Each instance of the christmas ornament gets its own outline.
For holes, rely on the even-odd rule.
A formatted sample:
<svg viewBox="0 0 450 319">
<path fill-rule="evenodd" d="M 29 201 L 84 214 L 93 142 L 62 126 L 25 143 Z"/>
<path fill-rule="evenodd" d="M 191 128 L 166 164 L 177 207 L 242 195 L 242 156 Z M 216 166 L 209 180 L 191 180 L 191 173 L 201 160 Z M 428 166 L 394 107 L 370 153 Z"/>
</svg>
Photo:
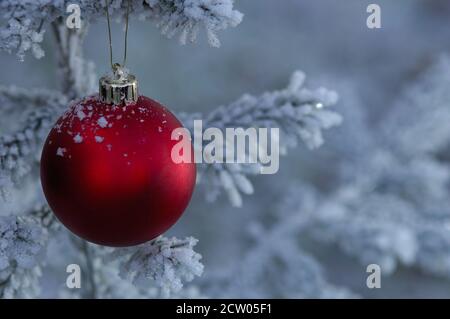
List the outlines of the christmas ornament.
<svg viewBox="0 0 450 319">
<path fill-rule="evenodd" d="M 136 78 L 119 65 L 115 63 L 113 74 L 100 79 L 100 91 L 98 95 L 87 97 L 71 106 L 67 112 L 59 119 L 47 137 L 42 153 L 41 162 L 41 181 L 45 196 L 50 206 L 57 217 L 70 231 L 89 241 L 106 246 L 126 246 L 135 245 L 151 240 L 164 232 L 176 222 L 188 204 L 194 188 L 196 173 L 195 165 L 193 160 L 188 163 L 175 163 L 171 157 L 171 150 L 178 140 L 172 140 L 171 135 L 173 130 L 182 126 L 175 116 L 159 103 L 147 97 L 138 95 Z"/>
<path fill-rule="evenodd" d="M 194 162 L 175 164 L 171 157 L 171 149 L 178 141 L 170 139 L 173 130 L 182 126 L 175 116 L 159 103 L 147 97 L 137 95 L 137 82 L 132 75 L 116 79 L 107 77 L 100 80 L 100 95 L 88 97 L 72 105 L 68 111 L 59 119 L 46 140 L 41 159 L 41 179 L 44 192 L 48 202 L 57 217 L 66 227 L 79 236 L 94 243 L 111 246 L 126 246 L 139 244 L 152 239 L 164 232 L 175 223 L 187 206 L 194 188 L 196 171 Z"/>
</svg>

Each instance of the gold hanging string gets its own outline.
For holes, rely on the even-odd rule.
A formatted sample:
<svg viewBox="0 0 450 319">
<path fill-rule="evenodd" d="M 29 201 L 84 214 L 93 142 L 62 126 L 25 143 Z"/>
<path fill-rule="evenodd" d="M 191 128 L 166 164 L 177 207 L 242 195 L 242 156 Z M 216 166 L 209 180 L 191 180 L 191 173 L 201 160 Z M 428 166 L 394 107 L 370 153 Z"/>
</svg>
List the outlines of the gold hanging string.
<svg viewBox="0 0 450 319">
<path fill-rule="evenodd" d="M 109 55 L 111 68 L 114 72 L 115 71 L 118 65 L 114 63 L 113 62 L 113 55 L 111 29 L 110 17 L 109 12 L 109 2 L 113 0 L 105 0 L 106 4 L 106 8 L 105 9 L 106 13 L 108 30 L 109 46 Z M 129 18 L 130 4 L 130 0 L 127 0 L 126 22 L 125 25 L 124 47 L 124 53 L 123 62 L 121 66 L 125 68 L 127 56 L 127 45 Z"/>
</svg>

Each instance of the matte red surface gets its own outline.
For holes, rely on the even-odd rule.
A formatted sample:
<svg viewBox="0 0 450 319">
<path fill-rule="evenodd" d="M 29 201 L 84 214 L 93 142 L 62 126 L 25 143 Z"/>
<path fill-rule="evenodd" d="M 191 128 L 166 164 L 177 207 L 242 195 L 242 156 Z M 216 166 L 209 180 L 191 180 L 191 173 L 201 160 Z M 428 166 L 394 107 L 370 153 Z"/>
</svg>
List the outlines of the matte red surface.
<svg viewBox="0 0 450 319">
<path fill-rule="evenodd" d="M 194 163 L 175 164 L 171 158 L 171 148 L 177 141 L 171 139 L 172 130 L 183 126 L 163 105 L 141 95 L 136 103 L 115 107 L 101 103 L 95 95 L 73 105 L 58 121 L 45 142 L 41 160 L 41 182 L 47 201 L 57 217 L 70 231 L 89 241 L 106 246 L 127 246 L 136 245 L 150 240 L 163 233 L 175 223 L 188 205 L 195 185 L 196 169 Z"/>
</svg>

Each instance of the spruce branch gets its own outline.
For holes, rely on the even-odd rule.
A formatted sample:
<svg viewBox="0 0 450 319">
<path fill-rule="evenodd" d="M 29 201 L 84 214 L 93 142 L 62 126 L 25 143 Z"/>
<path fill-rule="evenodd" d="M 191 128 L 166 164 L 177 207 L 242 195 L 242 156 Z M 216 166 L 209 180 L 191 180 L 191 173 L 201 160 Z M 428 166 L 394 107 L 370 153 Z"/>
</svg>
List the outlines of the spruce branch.
<svg viewBox="0 0 450 319">
<path fill-rule="evenodd" d="M 447 167 L 431 158 L 414 158 L 408 161 L 384 151 L 380 154 L 376 153 L 363 169 L 371 173 L 364 176 L 356 176 L 327 198 L 323 197 L 319 198 L 307 232 L 318 241 L 335 244 L 345 253 L 355 257 L 364 265 L 375 263 L 379 264 L 387 275 L 391 274 L 401 265 L 409 267 L 417 267 L 428 273 L 449 278 L 450 256 L 450 236 L 448 230 L 450 223 L 449 203 L 447 186 L 450 180 L 450 175 Z M 297 200 L 301 200 L 300 194 L 296 194 Z"/>
<path fill-rule="evenodd" d="M 323 141 L 322 131 L 340 124 L 343 119 L 336 112 L 326 109 L 336 104 L 338 97 L 336 93 L 325 88 L 311 89 L 305 87 L 305 76 L 302 72 L 298 71 L 293 74 L 287 87 L 281 90 L 264 93 L 258 96 L 245 95 L 236 101 L 226 106 L 221 106 L 207 115 L 197 114 L 180 114 L 180 118 L 187 128 L 193 133 L 193 120 L 204 118 L 203 123 L 204 129 L 210 127 L 219 128 L 224 132 L 227 127 L 241 128 L 245 129 L 253 127 L 280 128 L 280 154 L 286 154 L 288 148 L 297 147 L 300 140 L 310 149 L 314 149 L 322 145 Z M 258 160 L 256 163 L 237 164 L 233 163 L 219 163 L 200 165 L 199 180 L 206 185 L 207 193 L 207 200 L 214 201 L 223 189 L 226 192 L 232 204 L 238 207 L 242 205 L 242 194 L 253 194 L 253 186 L 248 177 L 260 173 L 261 164 Z M 257 154 L 250 153 L 247 149 L 245 157 L 256 160 Z M 231 147 L 226 141 L 224 147 Z"/>
<path fill-rule="evenodd" d="M 328 281 L 325 271 L 315 258 L 301 247 L 300 235 L 308 229 L 310 219 L 314 212 L 316 201 L 315 195 L 307 186 L 300 184 L 290 186 L 285 198 L 275 207 L 271 209 L 274 214 L 272 221 L 269 226 L 257 221 L 249 223 L 248 232 L 252 244 L 238 261 L 229 266 L 202 278 L 209 292 L 215 297 L 221 298 L 231 295 L 240 298 L 271 297 L 284 298 L 353 298 L 357 296 L 349 290 L 332 284 Z M 302 200 L 297 200 L 300 193 Z M 292 199 L 296 200 L 293 208 Z"/>
<path fill-rule="evenodd" d="M 83 23 L 89 23 L 98 19 L 103 19 L 105 14 L 105 1 L 89 0 L 60 0 L 40 1 L 16 0 L 5 0 L 0 2 L 0 8 L 4 23 L 0 27 L 0 50 L 15 53 L 22 60 L 27 52 L 31 51 L 36 58 L 44 57 L 44 52 L 41 45 L 47 27 L 56 21 L 60 25 L 67 17 L 66 9 L 68 4 L 78 4 L 81 10 Z M 200 29 L 205 29 L 210 45 L 216 47 L 220 45 L 217 35 L 218 31 L 237 26 L 241 22 L 243 15 L 238 11 L 233 9 L 233 0 L 131 0 L 131 13 L 141 19 L 154 21 L 163 34 L 170 38 L 178 34 L 181 43 L 194 42 Z M 110 5 L 111 16 L 121 19 L 125 14 L 128 0 L 114 0 Z"/>
<path fill-rule="evenodd" d="M 47 204 L 39 204 L 34 207 L 26 214 L 24 215 L 29 216 L 30 216 L 37 220 L 43 228 L 47 229 L 48 232 L 55 232 L 60 230 L 61 229 L 61 225 L 60 223 L 55 216 L 50 208 Z"/>
<path fill-rule="evenodd" d="M 46 246 L 47 238 L 47 231 L 34 218 L 19 216 L 9 216 L 5 217 L 0 217 L 0 298 L 30 298 L 38 296 L 39 292 L 39 286 L 38 282 L 41 275 L 42 260 L 42 256 Z"/>
<path fill-rule="evenodd" d="M 23 112 L 26 118 L 23 122 L 22 128 L 14 133 L 0 136 L 0 192 L 5 196 L 8 192 L 8 188 L 17 183 L 31 170 L 33 166 L 38 160 L 42 144 L 51 126 L 56 118 L 67 105 L 67 99 L 59 93 L 46 90 L 40 90 L 36 89 L 32 90 L 18 89 L 14 87 L 0 87 L 0 100 L 5 99 L 12 105 L 17 105 L 18 109 L 26 107 L 27 112 Z"/>
<path fill-rule="evenodd" d="M 383 122 L 382 129 L 382 138 L 389 142 L 389 146 L 402 152 L 407 156 L 411 156 L 415 154 L 434 153 L 446 148 L 450 142 L 450 109 L 447 104 L 450 99 L 450 90 L 447 89 L 450 84 L 450 57 L 447 55 L 442 55 L 437 58 L 435 62 L 430 65 L 408 86 L 404 89 L 400 97 L 393 106 Z"/>
<path fill-rule="evenodd" d="M 450 235 L 449 231 L 450 219 L 450 204 L 448 193 L 450 182 L 449 158 L 450 132 L 447 124 L 450 118 L 448 103 L 450 79 L 450 57 L 443 56 L 430 66 L 414 81 L 406 87 L 386 117 L 374 129 L 367 126 L 360 127 L 359 131 L 370 136 L 370 147 L 363 147 L 367 154 L 350 160 L 342 160 L 341 167 L 346 176 L 331 193 L 321 194 L 315 190 L 316 198 L 305 233 L 315 240 L 336 246 L 343 252 L 356 258 L 365 266 L 371 263 L 379 264 L 385 275 L 393 274 L 400 266 L 417 268 L 425 273 L 450 278 Z M 304 189 L 299 189 L 294 195 L 290 195 L 288 200 L 296 202 L 291 207 L 299 207 L 304 200 Z M 352 139 L 354 148 L 358 148 L 363 140 Z"/>
<path fill-rule="evenodd" d="M 83 56 L 83 41 L 88 29 L 86 22 L 80 30 L 71 29 L 67 28 L 63 18 L 57 18 L 51 25 L 57 47 L 58 69 L 59 77 L 61 80 L 61 87 L 62 93 L 70 99 L 79 98 L 96 92 L 97 88 L 97 77 L 94 70 L 95 67 L 93 62 L 85 60 Z"/>
<path fill-rule="evenodd" d="M 200 263 L 201 255 L 192 250 L 198 241 L 191 237 L 183 239 L 171 238 L 167 238 L 162 236 L 150 242 L 135 247 L 116 249 L 111 255 L 112 260 L 119 259 L 120 267 L 120 276 L 125 279 L 131 280 L 131 282 L 139 287 L 148 286 L 152 283 L 161 290 L 162 296 L 168 296 L 172 293 L 176 293 L 180 291 L 183 286 L 184 281 L 188 282 L 193 280 L 195 276 L 200 276 L 203 271 L 203 265 Z"/>
</svg>

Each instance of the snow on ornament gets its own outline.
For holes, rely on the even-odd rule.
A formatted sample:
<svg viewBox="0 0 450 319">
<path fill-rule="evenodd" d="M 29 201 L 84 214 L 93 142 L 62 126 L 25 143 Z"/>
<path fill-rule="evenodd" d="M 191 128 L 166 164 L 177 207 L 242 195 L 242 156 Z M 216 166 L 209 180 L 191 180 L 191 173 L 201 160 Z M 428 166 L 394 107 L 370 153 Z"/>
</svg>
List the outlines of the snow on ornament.
<svg viewBox="0 0 450 319">
<path fill-rule="evenodd" d="M 169 110 L 157 102 L 147 97 L 138 95 L 136 78 L 124 71 L 118 64 L 113 75 L 102 77 L 100 81 L 100 94 L 87 97 L 71 106 L 57 122 L 49 134 L 43 149 L 41 161 L 41 181 L 45 196 L 55 215 L 67 228 L 80 237 L 97 244 L 112 246 L 128 246 L 140 244 L 156 237 L 170 228 L 179 218 L 189 203 L 195 185 L 196 169 L 193 159 L 190 163 L 175 163 L 171 157 L 172 147 L 178 142 L 171 138 L 172 131 L 183 126 Z"/>
</svg>

